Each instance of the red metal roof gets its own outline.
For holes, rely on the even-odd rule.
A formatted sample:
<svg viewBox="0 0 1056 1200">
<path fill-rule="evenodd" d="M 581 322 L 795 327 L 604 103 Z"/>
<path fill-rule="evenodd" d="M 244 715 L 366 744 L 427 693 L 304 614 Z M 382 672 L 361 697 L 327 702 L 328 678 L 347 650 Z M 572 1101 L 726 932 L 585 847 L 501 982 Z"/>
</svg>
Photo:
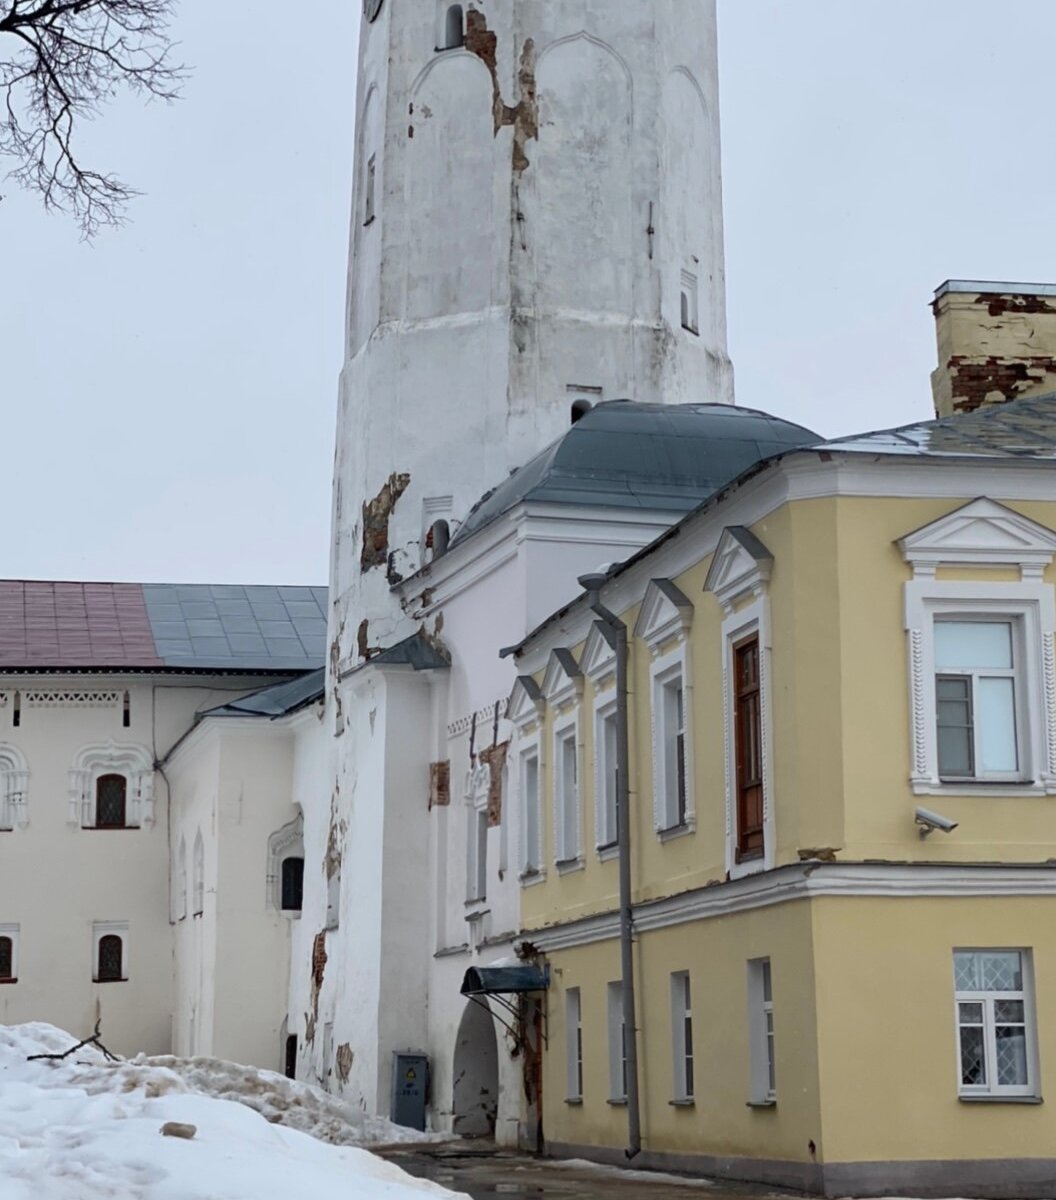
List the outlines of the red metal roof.
<svg viewBox="0 0 1056 1200">
<path fill-rule="evenodd" d="M 0 581 L 0 667 L 148 667 L 165 665 L 157 653 L 141 584 L 129 583 L 90 583 L 35 581 Z"/>
</svg>

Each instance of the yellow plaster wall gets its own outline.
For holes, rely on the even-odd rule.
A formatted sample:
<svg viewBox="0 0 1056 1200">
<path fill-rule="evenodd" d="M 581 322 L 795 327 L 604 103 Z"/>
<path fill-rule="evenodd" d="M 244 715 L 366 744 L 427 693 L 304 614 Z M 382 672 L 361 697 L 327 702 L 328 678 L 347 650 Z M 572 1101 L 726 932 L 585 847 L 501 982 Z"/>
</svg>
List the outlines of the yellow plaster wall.
<svg viewBox="0 0 1056 1200">
<path fill-rule="evenodd" d="M 954 948 L 1033 948 L 1042 1096 L 1051 1101 L 1056 1087 L 1056 936 L 1051 899 L 1024 897 L 939 898 L 870 898 L 824 899 L 813 903 L 815 960 L 818 980 L 817 1010 L 824 1152 L 827 1162 L 1050 1157 L 1056 1144 L 1056 1110 L 1049 1104 L 963 1103 L 957 1098 L 957 1065 L 952 956 Z"/>
<path fill-rule="evenodd" d="M 822 1146 L 816 1058 L 816 1026 L 810 906 L 806 901 L 643 933 L 635 940 L 643 1146 L 656 1151 L 810 1161 L 809 1141 Z M 551 954 L 552 985 L 548 997 L 549 1044 L 544 1056 L 545 1127 L 549 1142 L 616 1147 L 626 1145 L 626 1107 L 609 1105 L 607 983 L 620 977 L 618 943 L 614 940 Z M 749 1108 L 749 1050 L 747 1026 L 747 960 L 770 956 L 775 1012 L 775 1049 L 778 1102 L 774 1108 Z M 671 972 L 690 971 L 694 1032 L 696 1100 L 693 1107 L 671 1106 L 674 1093 L 670 990 Z M 580 987 L 584 1056 L 583 1105 L 566 1105 L 565 990 Z"/>
</svg>

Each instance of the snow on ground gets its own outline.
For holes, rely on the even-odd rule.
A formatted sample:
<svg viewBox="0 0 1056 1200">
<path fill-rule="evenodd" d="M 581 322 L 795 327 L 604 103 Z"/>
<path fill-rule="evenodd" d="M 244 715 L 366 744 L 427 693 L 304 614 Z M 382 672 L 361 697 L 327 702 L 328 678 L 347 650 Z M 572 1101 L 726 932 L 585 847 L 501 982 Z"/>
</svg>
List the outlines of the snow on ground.
<svg viewBox="0 0 1056 1200">
<path fill-rule="evenodd" d="M 547 1167 L 565 1168 L 588 1174 L 604 1175 L 623 1181 L 638 1181 L 646 1183 L 673 1185 L 694 1188 L 714 1188 L 718 1182 L 713 1179 L 671 1174 L 658 1171 L 630 1169 L 621 1165 L 605 1164 L 583 1159 L 548 1159 Z"/>
<path fill-rule="evenodd" d="M 325 1094 L 275 1075 L 205 1059 L 138 1059 L 110 1065 L 94 1047 L 84 1047 L 66 1060 L 27 1062 L 27 1055 L 65 1051 L 78 1040 L 52 1026 L 39 1023 L 0 1028 L 0 1200 L 287 1200 L 294 1194 L 317 1200 L 421 1200 L 455 1195 L 438 1185 L 415 1179 L 357 1146 L 366 1141 L 420 1140 L 420 1135 L 356 1114 Z M 198 1131 L 191 1140 L 161 1135 L 161 1127 L 170 1121 L 194 1125 Z"/>
</svg>

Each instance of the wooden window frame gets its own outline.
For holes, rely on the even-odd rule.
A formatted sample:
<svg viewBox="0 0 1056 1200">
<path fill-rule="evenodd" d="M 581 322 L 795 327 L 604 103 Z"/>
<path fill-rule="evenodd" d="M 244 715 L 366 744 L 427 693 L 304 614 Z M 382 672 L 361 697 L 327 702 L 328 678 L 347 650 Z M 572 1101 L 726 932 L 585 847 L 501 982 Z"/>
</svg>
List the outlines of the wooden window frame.
<svg viewBox="0 0 1056 1200">
<path fill-rule="evenodd" d="M 757 629 L 736 641 L 731 646 L 734 773 L 734 853 L 737 864 L 765 857 L 765 765 L 763 758 L 762 642 Z M 755 737 L 755 765 L 757 769 L 750 780 L 746 778 L 746 761 L 752 748 L 746 744 L 747 723 L 743 717 L 745 701 L 753 710 Z M 746 688 L 741 685 L 741 657 L 753 648 L 755 657 L 755 682 Z M 748 825 L 748 794 L 754 792 L 753 802 L 758 811 L 758 821 Z"/>
</svg>

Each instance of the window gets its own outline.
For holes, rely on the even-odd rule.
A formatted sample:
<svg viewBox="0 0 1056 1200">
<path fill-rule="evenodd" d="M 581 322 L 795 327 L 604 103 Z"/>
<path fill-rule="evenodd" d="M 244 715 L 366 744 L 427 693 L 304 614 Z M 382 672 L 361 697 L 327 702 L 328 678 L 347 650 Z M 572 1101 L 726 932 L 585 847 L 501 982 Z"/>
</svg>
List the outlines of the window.
<svg viewBox="0 0 1056 1200">
<path fill-rule="evenodd" d="M 479 902 L 486 899 L 487 891 L 487 863 L 488 813 L 486 807 L 471 806 L 467 813 L 467 902 Z"/>
<path fill-rule="evenodd" d="M 592 405 L 590 401 L 585 399 L 578 399 L 572 403 L 570 413 L 570 422 L 573 426 L 591 411 Z"/>
<path fill-rule="evenodd" d="M 610 1102 L 622 1103 L 627 1099 L 627 1056 L 626 1029 L 623 1016 L 623 991 L 621 981 L 609 982 L 607 991 L 608 1005 L 609 1060 L 610 1070 Z"/>
<path fill-rule="evenodd" d="M 296 1079 L 296 1072 L 298 1048 L 298 1039 L 296 1034 L 292 1034 L 287 1036 L 285 1040 L 284 1061 L 284 1073 L 287 1078 Z"/>
<path fill-rule="evenodd" d="M 658 822 L 662 831 L 686 827 L 688 814 L 685 693 L 680 668 L 676 674 L 658 682 L 655 695 L 657 742 L 654 752 L 659 756 L 657 782 L 660 792 L 658 808 Z"/>
<path fill-rule="evenodd" d="M 559 864 L 576 862 L 580 854 L 578 777 L 578 753 L 576 729 L 574 725 L 558 733 L 555 739 L 556 792 L 556 858 Z"/>
<path fill-rule="evenodd" d="M 736 793 L 736 857 L 738 862 L 763 856 L 763 796 L 761 728 L 760 650 L 759 637 L 755 635 L 733 646 Z"/>
<path fill-rule="evenodd" d="M 595 753 L 597 757 L 596 790 L 595 798 L 596 840 L 599 849 L 611 848 L 617 844 L 619 831 L 617 723 L 615 709 L 611 706 L 599 712 L 597 717 Z"/>
<path fill-rule="evenodd" d="M 376 190 L 376 155 L 371 155 L 367 163 L 365 182 L 364 225 L 369 225 L 375 220 Z"/>
<path fill-rule="evenodd" d="M 17 982 L 18 976 L 18 955 L 19 925 L 0 925 L 0 984 L 13 984 Z"/>
<path fill-rule="evenodd" d="M 95 827 L 101 829 L 126 828 L 126 812 L 127 780 L 125 776 L 117 774 L 106 774 L 97 777 L 95 789 L 96 798 Z"/>
<path fill-rule="evenodd" d="M 283 860 L 281 867 L 281 908 L 285 911 L 301 911 L 303 903 L 303 891 L 304 859 L 300 857 L 290 857 Z"/>
<path fill-rule="evenodd" d="M 128 980 L 128 966 L 126 949 L 127 923 L 103 923 L 93 926 L 94 960 L 94 981 L 99 982 L 115 982 Z"/>
<path fill-rule="evenodd" d="M 683 270 L 681 276 L 680 309 L 681 324 L 682 328 L 695 335 L 699 335 L 699 295 L 698 282 L 696 274 L 687 270 Z"/>
<path fill-rule="evenodd" d="M 521 782 L 522 804 L 521 839 L 522 846 L 521 861 L 522 874 L 526 876 L 538 874 L 542 865 L 539 778 L 539 759 L 537 750 L 523 754 L 521 760 Z"/>
<path fill-rule="evenodd" d="M 767 1105 L 776 1102 L 776 1084 L 773 1004 L 770 959 L 749 960 L 748 967 L 749 1033 L 750 1047 L 750 1104 Z"/>
<path fill-rule="evenodd" d="M 463 8 L 461 4 L 441 4 L 442 22 L 442 37 L 439 45 L 439 49 L 451 49 L 460 47 L 464 44 L 465 32 Z"/>
<path fill-rule="evenodd" d="M 26 827 L 28 823 L 28 807 L 27 803 L 29 774 L 27 761 L 21 751 L 13 745 L 0 743 L 0 829 L 7 830 Z"/>
<path fill-rule="evenodd" d="M 204 911 L 204 844 L 200 830 L 196 835 L 193 853 L 193 886 L 192 909 L 194 916 L 201 916 Z"/>
<path fill-rule="evenodd" d="M 1036 1093 L 1035 1047 L 1029 977 L 1029 953 L 1024 951 L 993 949 L 989 950 L 957 950 L 954 954 L 955 997 L 959 1060 L 959 1091 L 962 1096 L 1030 1096 Z"/>
<path fill-rule="evenodd" d="M 674 1061 L 674 1099 L 676 1103 L 686 1103 L 694 1098 L 694 1068 L 690 976 L 688 972 L 678 972 L 671 975 L 672 1038 Z"/>
<path fill-rule="evenodd" d="M 565 995 L 566 1026 L 567 1099 L 571 1102 L 581 1101 L 583 1094 L 583 1055 L 581 994 L 579 988 L 568 988 Z"/>
<path fill-rule="evenodd" d="M 1014 780 L 1020 777 L 1019 720 L 1017 716 L 1016 623 L 1010 620 L 942 618 L 935 621 L 934 640 L 936 675 L 936 738 L 940 779 Z"/>
<path fill-rule="evenodd" d="M 126 728 L 130 727 L 130 719 L 131 715 L 130 710 L 130 693 L 126 690 L 123 694 L 122 719 L 122 726 Z"/>
</svg>

